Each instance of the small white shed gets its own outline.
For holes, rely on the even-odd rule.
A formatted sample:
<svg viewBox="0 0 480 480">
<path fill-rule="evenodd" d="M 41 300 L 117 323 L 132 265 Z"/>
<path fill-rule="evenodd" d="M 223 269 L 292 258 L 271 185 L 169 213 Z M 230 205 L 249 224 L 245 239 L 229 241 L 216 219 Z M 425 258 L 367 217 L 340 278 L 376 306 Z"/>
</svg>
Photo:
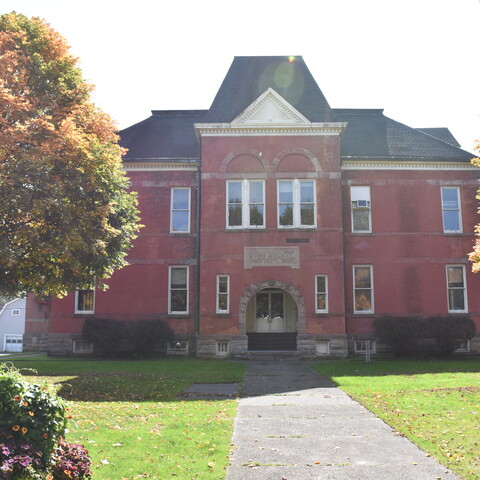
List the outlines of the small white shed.
<svg viewBox="0 0 480 480">
<path fill-rule="evenodd" d="M 0 351 L 11 352 L 22 352 L 23 348 L 23 335 L 25 331 L 25 318 L 26 298 L 19 298 L 11 301 L 4 305 L 3 309 L 0 312 Z"/>
</svg>

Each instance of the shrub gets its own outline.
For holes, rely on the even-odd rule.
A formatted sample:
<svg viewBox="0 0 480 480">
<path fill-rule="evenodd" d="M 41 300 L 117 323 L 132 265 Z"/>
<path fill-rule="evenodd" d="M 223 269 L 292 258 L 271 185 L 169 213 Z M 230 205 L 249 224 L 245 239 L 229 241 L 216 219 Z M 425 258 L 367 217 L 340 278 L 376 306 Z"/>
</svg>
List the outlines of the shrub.
<svg viewBox="0 0 480 480">
<path fill-rule="evenodd" d="M 124 321 L 112 319 L 104 319 L 90 318 L 85 320 L 83 331 L 83 335 L 87 341 L 93 343 L 96 352 L 102 355 L 110 357 L 116 357 L 128 355 L 133 355 L 139 357 L 151 357 L 159 347 L 165 346 L 174 337 L 173 332 L 165 321 L 157 319 L 144 319 L 140 320 Z"/>
<path fill-rule="evenodd" d="M 18 451 L 27 446 L 40 454 L 41 463 L 44 467 L 48 464 L 49 456 L 59 438 L 64 435 L 67 423 L 66 411 L 67 407 L 64 401 L 50 390 L 46 385 L 31 384 L 24 380 L 19 371 L 2 363 L 0 367 L 0 435 L 3 447 L 8 448 L 13 447 L 13 442 L 19 447 L 12 450 L 12 454 L 16 455 Z"/>
<path fill-rule="evenodd" d="M 421 338 L 424 324 L 420 318 L 414 317 L 390 317 L 389 316 L 374 319 L 374 325 L 375 333 L 381 343 L 386 343 L 396 356 L 403 357 L 410 356 L 419 350 L 418 340 Z"/>
<path fill-rule="evenodd" d="M 91 461 L 88 452 L 83 446 L 65 442 L 62 438 L 53 453 L 51 470 L 54 480 L 76 480 L 91 479 L 91 469 L 90 471 Z"/>
<path fill-rule="evenodd" d="M 470 340 L 475 334 L 475 324 L 469 317 L 459 316 L 450 316 L 446 317 L 438 316 L 429 318 L 405 317 L 383 317 L 375 319 L 374 324 L 375 333 L 381 343 L 385 343 L 396 356 L 403 357 L 422 354 L 422 355 L 451 356 L 461 341 Z"/>
<path fill-rule="evenodd" d="M 459 342 L 469 340 L 475 335 L 476 329 L 475 324 L 471 318 L 464 316 L 450 316 L 446 317 L 431 317 L 426 319 L 427 325 L 427 329 L 426 336 L 435 340 L 436 354 L 439 356 L 451 356 L 458 347 Z"/>
<path fill-rule="evenodd" d="M 96 352 L 107 357 L 115 357 L 119 356 L 122 348 L 122 341 L 125 336 L 125 322 L 112 319 L 88 318 L 85 321 L 83 328 L 83 335 L 87 341 L 93 343 Z"/>
<path fill-rule="evenodd" d="M 161 320 L 149 319 L 133 321 L 128 323 L 126 330 L 128 334 L 128 339 L 133 351 L 134 355 L 141 357 L 151 357 L 159 346 L 165 346 L 168 342 L 174 338 L 173 332 L 167 323 Z"/>
<path fill-rule="evenodd" d="M 47 385 L 29 384 L 15 367 L 0 363 L 0 479 L 5 480 L 18 480 L 22 479 L 39 480 L 82 480 L 91 478 L 90 459 L 87 452 L 82 446 L 67 443 L 62 438 L 66 429 L 68 409 L 65 402 Z"/>
</svg>

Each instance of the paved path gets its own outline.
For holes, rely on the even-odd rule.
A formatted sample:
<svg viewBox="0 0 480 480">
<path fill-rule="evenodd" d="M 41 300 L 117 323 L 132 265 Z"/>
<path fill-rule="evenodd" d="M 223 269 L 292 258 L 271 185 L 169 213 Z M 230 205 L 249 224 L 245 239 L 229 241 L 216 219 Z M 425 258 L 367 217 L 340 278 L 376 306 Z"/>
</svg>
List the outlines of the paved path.
<svg viewBox="0 0 480 480">
<path fill-rule="evenodd" d="M 235 423 L 231 461 L 226 480 L 332 480 L 458 480 L 458 477 L 423 452 L 405 438 L 398 435 L 382 421 L 304 364 L 294 363 L 263 362 L 247 364 L 244 386 Z"/>
</svg>

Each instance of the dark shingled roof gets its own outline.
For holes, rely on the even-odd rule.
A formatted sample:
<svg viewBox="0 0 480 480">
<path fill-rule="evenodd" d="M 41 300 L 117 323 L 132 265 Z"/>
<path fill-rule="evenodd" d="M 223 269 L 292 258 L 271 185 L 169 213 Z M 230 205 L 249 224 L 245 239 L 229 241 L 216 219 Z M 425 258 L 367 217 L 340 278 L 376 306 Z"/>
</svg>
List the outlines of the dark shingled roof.
<svg viewBox="0 0 480 480">
<path fill-rule="evenodd" d="M 473 155 L 461 149 L 451 133 L 446 128 L 426 129 L 414 129 L 386 117 L 381 109 L 331 109 L 328 103 L 301 57 L 235 57 L 231 66 L 209 110 L 163 111 L 153 111 L 151 117 L 120 132 L 121 145 L 129 149 L 124 161 L 194 161 L 200 159 L 200 146 L 194 127 L 194 123 L 230 123 L 270 87 L 280 95 L 311 122 L 348 122 L 341 143 L 341 157 L 357 159 L 383 159 L 432 161 L 439 160 L 469 163 Z"/>
<path fill-rule="evenodd" d="M 418 128 L 418 130 L 422 132 L 432 136 L 445 142 L 457 147 L 460 147 L 460 145 L 448 128 L 444 127 L 439 127 L 437 128 Z"/>
<path fill-rule="evenodd" d="M 341 158 L 413 159 L 430 161 L 439 160 L 458 162 L 470 162 L 472 154 L 422 131 L 404 125 L 385 116 L 382 109 L 333 109 L 338 121 L 349 122 L 342 139 L 341 146 Z"/>
<path fill-rule="evenodd" d="M 181 110 L 177 111 L 152 111 L 152 116 L 120 132 L 121 146 L 130 149 L 124 157 L 124 161 L 160 160 L 187 161 L 200 158 L 200 147 L 193 124 L 201 121 L 205 115 L 206 110 Z"/>
<path fill-rule="evenodd" d="M 325 122 L 334 121 L 329 104 L 314 79 L 301 56 L 290 57 L 282 56 L 261 56 L 259 57 L 235 57 L 225 78 L 204 120 L 205 123 L 230 123 L 270 87 L 274 90 L 301 113 L 311 122 Z"/>
</svg>

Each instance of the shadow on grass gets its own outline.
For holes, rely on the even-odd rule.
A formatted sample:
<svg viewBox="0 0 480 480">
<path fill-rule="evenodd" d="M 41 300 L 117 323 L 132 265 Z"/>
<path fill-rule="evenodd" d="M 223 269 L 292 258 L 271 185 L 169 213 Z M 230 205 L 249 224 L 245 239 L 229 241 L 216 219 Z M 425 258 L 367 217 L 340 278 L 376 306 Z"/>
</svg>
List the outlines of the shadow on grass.
<svg viewBox="0 0 480 480">
<path fill-rule="evenodd" d="M 372 357 L 371 361 L 367 363 L 364 358 L 357 357 L 343 360 L 311 362 L 311 366 L 315 371 L 328 378 L 339 377 L 345 377 L 401 375 L 410 375 L 444 373 L 480 372 L 480 358 L 462 357 L 447 359 L 396 359 Z"/>
</svg>

